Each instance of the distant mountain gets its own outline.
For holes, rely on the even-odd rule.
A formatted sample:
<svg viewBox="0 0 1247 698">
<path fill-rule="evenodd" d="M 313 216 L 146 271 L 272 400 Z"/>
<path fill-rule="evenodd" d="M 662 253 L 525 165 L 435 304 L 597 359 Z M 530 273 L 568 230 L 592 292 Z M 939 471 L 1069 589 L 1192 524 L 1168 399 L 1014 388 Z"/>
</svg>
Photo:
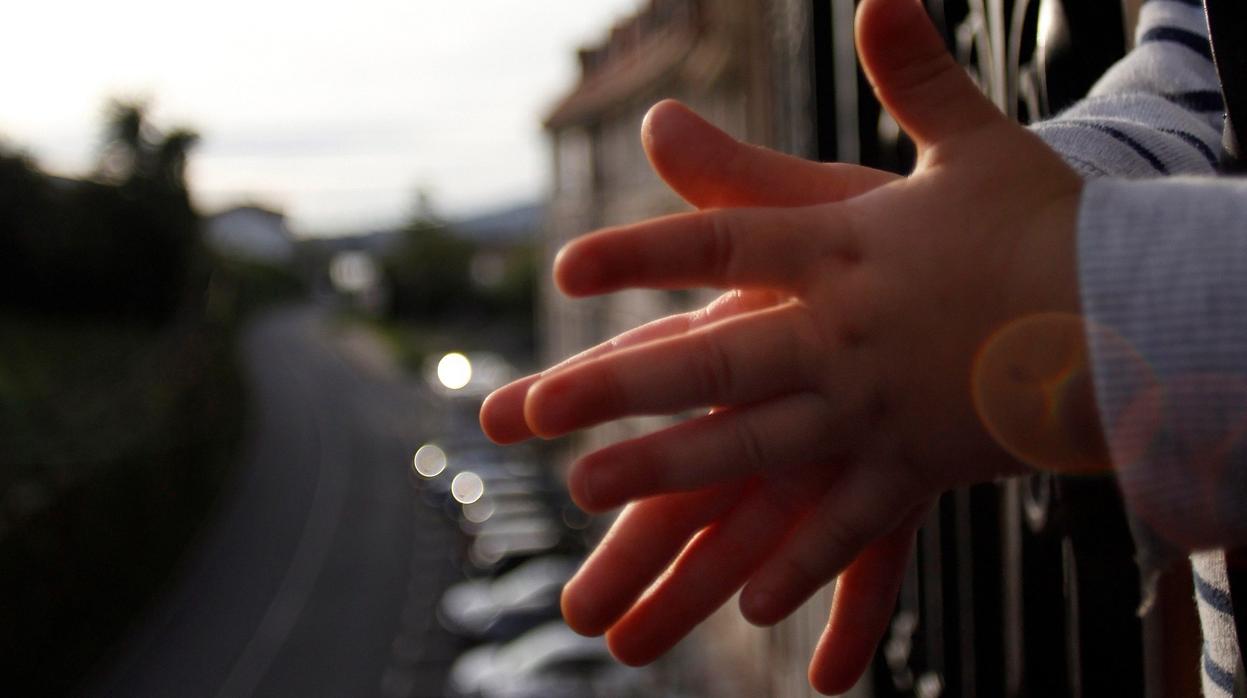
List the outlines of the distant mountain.
<svg viewBox="0 0 1247 698">
<path fill-rule="evenodd" d="M 336 253 L 350 251 L 363 251 L 379 256 L 384 255 L 396 244 L 399 238 L 399 231 L 389 230 L 375 230 L 364 233 L 331 237 L 305 239 L 302 243 L 312 248 L 331 253 Z"/>
<path fill-rule="evenodd" d="M 544 223 L 546 208 L 545 203 L 525 203 L 502 209 L 496 210 L 483 215 L 448 222 L 449 227 L 456 233 L 465 238 L 484 243 L 517 243 L 535 240 Z"/>
<path fill-rule="evenodd" d="M 546 208 L 545 203 L 523 203 L 476 216 L 446 221 L 445 225 L 451 232 L 468 240 L 487 245 L 508 245 L 536 241 L 544 223 Z M 308 239 L 305 244 L 331 252 L 354 251 L 364 251 L 379 255 L 387 253 L 399 239 L 400 230 L 374 230 L 364 233 L 334 237 Z"/>
</svg>

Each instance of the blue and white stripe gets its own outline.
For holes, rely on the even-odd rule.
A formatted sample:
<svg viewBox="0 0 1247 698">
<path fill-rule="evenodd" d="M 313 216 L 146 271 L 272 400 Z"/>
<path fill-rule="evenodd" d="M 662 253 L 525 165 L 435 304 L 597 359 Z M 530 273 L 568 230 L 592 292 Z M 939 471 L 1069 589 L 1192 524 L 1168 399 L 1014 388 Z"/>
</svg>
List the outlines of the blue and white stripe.
<svg viewBox="0 0 1247 698">
<path fill-rule="evenodd" d="M 1234 688 L 1234 670 L 1237 663 L 1237 643 L 1224 555 L 1219 550 L 1192 555 L 1191 559 L 1198 611 L 1205 639 L 1201 663 L 1204 693 L 1208 698 L 1231 698 Z"/>
<path fill-rule="evenodd" d="M 1134 50 L 1110 69 L 1093 87 L 1089 96 L 1055 118 L 1033 126 L 1033 130 L 1066 158 L 1070 165 L 1089 178 L 1104 176 L 1146 178 L 1178 174 L 1213 174 L 1220 147 L 1223 105 L 1215 71 L 1209 56 L 1206 22 L 1201 3 L 1176 0 L 1150 0 L 1141 8 Z M 1192 44 L 1204 47 L 1193 51 Z"/>
<path fill-rule="evenodd" d="M 1223 105 L 1208 39 L 1201 0 L 1148 0 L 1141 8 L 1133 51 L 1104 75 L 1087 98 L 1055 118 L 1031 128 L 1088 180 L 1079 221 L 1079 262 L 1084 311 L 1094 325 L 1113 328 L 1164 382 L 1168 377 L 1205 371 L 1228 371 L 1247 376 L 1247 180 L 1191 180 L 1215 175 L 1223 122 Z M 1130 464 L 1114 446 L 1119 476 L 1131 505 L 1191 528 L 1176 541 L 1179 549 L 1247 543 L 1247 448 L 1230 455 L 1232 467 L 1213 483 L 1200 481 L 1179 439 L 1161 434 L 1149 455 Z M 1204 694 L 1210 698 L 1231 698 L 1238 653 L 1224 554 L 1217 550 L 1190 555 L 1197 604 L 1205 641 L 1201 664 Z M 1119 349 L 1095 338 L 1091 339 L 1097 397 L 1105 424 L 1113 425 L 1138 396 L 1137 372 L 1131 371 Z M 1187 410 L 1180 416 L 1183 428 L 1221 429 L 1215 405 Z M 1210 485 L 1229 505 L 1208 507 Z M 1163 563 L 1164 551 L 1146 550 L 1139 558 Z M 1156 534 L 1173 542 L 1172 531 L 1157 529 Z"/>
</svg>

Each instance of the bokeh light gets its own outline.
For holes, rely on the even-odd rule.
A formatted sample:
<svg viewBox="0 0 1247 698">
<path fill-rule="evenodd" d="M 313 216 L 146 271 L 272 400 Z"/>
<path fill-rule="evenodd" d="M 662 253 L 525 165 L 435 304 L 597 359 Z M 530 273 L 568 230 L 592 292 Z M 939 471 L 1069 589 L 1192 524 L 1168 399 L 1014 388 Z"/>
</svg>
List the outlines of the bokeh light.
<svg viewBox="0 0 1247 698">
<path fill-rule="evenodd" d="M 472 378 L 472 364 L 463 353 L 451 352 L 442 357 L 437 366 L 437 376 L 442 385 L 451 390 L 459 390 L 468 385 Z"/>
<path fill-rule="evenodd" d="M 456 475 L 452 482 L 451 489 L 452 497 L 461 504 L 470 505 L 480 500 L 484 493 L 484 483 L 480 476 L 470 471 L 465 471 Z"/>
<path fill-rule="evenodd" d="M 487 521 L 492 517 L 496 510 L 496 506 L 492 498 L 486 498 L 482 497 L 471 503 L 463 505 L 463 514 L 465 519 L 470 522 L 476 524 L 480 524 Z"/>
<path fill-rule="evenodd" d="M 426 478 L 436 477 L 444 471 L 447 465 L 447 457 L 443 449 L 434 444 L 425 444 L 418 449 L 413 459 L 413 466 L 417 473 Z"/>
<path fill-rule="evenodd" d="M 380 272 L 376 263 L 370 254 L 363 252 L 345 252 L 337 255 L 331 260 L 329 270 L 330 279 L 334 286 L 340 291 L 348 293 L 360 293 L 376 286 L 380 281 Z"/>
</svg>

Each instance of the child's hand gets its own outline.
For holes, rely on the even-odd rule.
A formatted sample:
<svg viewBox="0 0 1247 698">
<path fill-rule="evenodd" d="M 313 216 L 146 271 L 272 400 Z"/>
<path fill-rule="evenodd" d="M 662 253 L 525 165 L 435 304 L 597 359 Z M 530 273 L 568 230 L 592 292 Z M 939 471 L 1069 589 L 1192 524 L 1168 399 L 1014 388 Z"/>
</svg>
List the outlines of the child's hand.
<svg viewBox="0 0 1247 698">
<path fill-rule="evenodd" d="M 731 597 L 814 501 L 809 495 L 825 489 L 815 481 L 831 471 L 817 466 L 803 469 L 801 477 L 766 480 L 746 478 L 693 492 L 654 496 L 628 505 L 564 595 L 565 613 L 572 627 L 587 634 L 600 634 L 615 626 L 610 637 L 615 653 L 630 664 L 646 663 L 667 650 L 710 613 Z M 674 190 L 695 206 L 799 206 L 847 199 L 901 178 L 895 174 L 848 165 L 805 161 L 734 141 L 677 103 L 668 101 L 653 107 L 643 127 L 643 141 L 653 166 Z M 511 384 L 492 395 L 482 410 L 482 426 L 495 441 L 512 442 L 533 437 L 522 415 L 527 390 L 539 379 L 568 366 L 654 339 L 680 335 L 742 313 L 769 307 L 788 298 L 785 294 L 759 289 L 730 291 L 702 310 L 661 320 L 633 330 L 546 371 Z M 841 576 L 837 592 L 837 616 L 856 631 L 836 647 L 836 660 L 826 666 L 863 667 L 870 660 L 876 638 L 886 625 L 909 551 L 912 528 L 871 545 Z M 682 575 L 700 583 L 667 588 L 684 598 L 653 597 L 628 615 L 629 623 L 617 623 L 641 595 L 684 549 L 691 536 L 713 523 L 715 535 L 701 537 L 696 552 L 681 556 Z M 854 679 L 860 668 L 847 669 Z"/>
<path fill-rule="evenodd" d="M 576 240 L 560 254 L 555 278 L 573 296 L 602 293 L 629 287 L 674 288 L 703 285 L 746 289 L 697 314 L 659 321 L 543 374 L 500 390 L 483 408 L 482 421 L 489 435 L 506 442 L 535 434 L 550 437 L 619 417 L 718 406 L 713 414 L 590 454 L 572 467 L 571 493 L 585 509 L 601 510 L 636 500 L 564 594 L 568 623 L 584 632 L 608 631 L 612 648 L 625 662 L 646 662 L 664 651 L 748 580 L 740 605 L 749 619 L 766 624 L 782 619 L 842 570 L 833 616 L 811 666 L 811 679 L 820 691 L 844 690 L 861 672 L 886 624 L 914 527 L 934 497 L 949 487 L 1022 470 L 990 437 L 975 413 L 970 388 L 973 359 L 996 330 L 1039 313 L 1078 313 L 1073 230 L 1081 185 L 1077 176 L 1040 142 L 996 112 L 949 57 L 914 0 L 866 0 L 859 9 L 858 38 L 862 61 L 884 103 L 919 146 L 919 165 L 911 177 L 847 199 L 882 182 L 846 169 L 855 185 L 822 197 L 779 202 L 726 184 L 676 188 L 694 203 L 715 205 L 804 204 L 819 200 L 845 200 L 802 208 L 713 210 L 607 230 Z M 733 180 L 754 184 L 800 169 L 802 179 L 818 179 L 817 167 L 771 156 L 777 173 Z"/>
<path fill-rule="evenodd" d="M 675 192 L 691 204 L 701 209 L 753 206 L 807 206 L 851 198 L 901 178 L 891 173 L 853 165 L 808 161 L 736 141 L 677 102 L 668 100 L 653 106 L 642 125 L 642 142 L 653 168 Z M 625 333 L 533 376 L 528 376 L 497 391 L 487 399 L 481 413 L 482 428 L 491 439 L 500 443 L 513 443 L 535 436 L 524 419 L 523 406 L 529 388 L 539 379 L 574 364 L 653 339 L 678 335 L 742 312 L 767 307 L 787 298 L 787 294 L 765 289 L 729 291 L 707 307 L 694 312 L 659 320 Z"/>
</svg>

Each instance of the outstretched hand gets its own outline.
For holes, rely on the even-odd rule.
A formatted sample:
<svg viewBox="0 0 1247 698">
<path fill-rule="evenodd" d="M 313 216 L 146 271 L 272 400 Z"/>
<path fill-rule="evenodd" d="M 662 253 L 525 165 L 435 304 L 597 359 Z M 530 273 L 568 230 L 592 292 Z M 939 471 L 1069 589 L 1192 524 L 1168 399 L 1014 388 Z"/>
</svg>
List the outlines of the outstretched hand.
<svg viewBox="0 0 1247 698">
<path fill-rule="evenodd" d="M 482 408 L 482 426 L 495 441 L 554 436 L 630 415 L 678 413 L 695 407 L 714 407 L 708 415 L 592 453 L 573 465 L 569 485 L 576 502 L 591 512 L 629 505 L 564 594 L 564 613 L 573 629 L 607 635 L 612 649 L 624 662 L 643 663 L 658 657 L 742 586 L 741 611 L 754 623 L 782 620 L 834 576 L 840 576 L 830 621 L 811 664 L 810 679 L 819 691 L 843 691 L 859 677 L 888 621 L 915 527 L 938 494 L 950 487 L 1025 470 L 993 437 L 976 411 L 970 383 L 976 357 L 999 331 L 1033 317 L 1078 312 L 1073 233 L 1082 182 L 1047 146 L 997 112 L 949 56 L 915 0 L 866 0 L 859 8 L 857 29 L 860 58 L 881 100 L 918 146 L 918 168 L 905 180 L 869 169 L 811 163 L 735 143 L 674 103 L 658 105 L 646 123 L 645 144 L 657 171 L 689 202 L 706 210 L 600 231 L 569 243 L 556 261 L 555 278 L 564 291 L 577 297 L 629 288 L 719 287 L 733 290 L 703 310 L 657 321 L 494 393 Z"/>
</svg>

